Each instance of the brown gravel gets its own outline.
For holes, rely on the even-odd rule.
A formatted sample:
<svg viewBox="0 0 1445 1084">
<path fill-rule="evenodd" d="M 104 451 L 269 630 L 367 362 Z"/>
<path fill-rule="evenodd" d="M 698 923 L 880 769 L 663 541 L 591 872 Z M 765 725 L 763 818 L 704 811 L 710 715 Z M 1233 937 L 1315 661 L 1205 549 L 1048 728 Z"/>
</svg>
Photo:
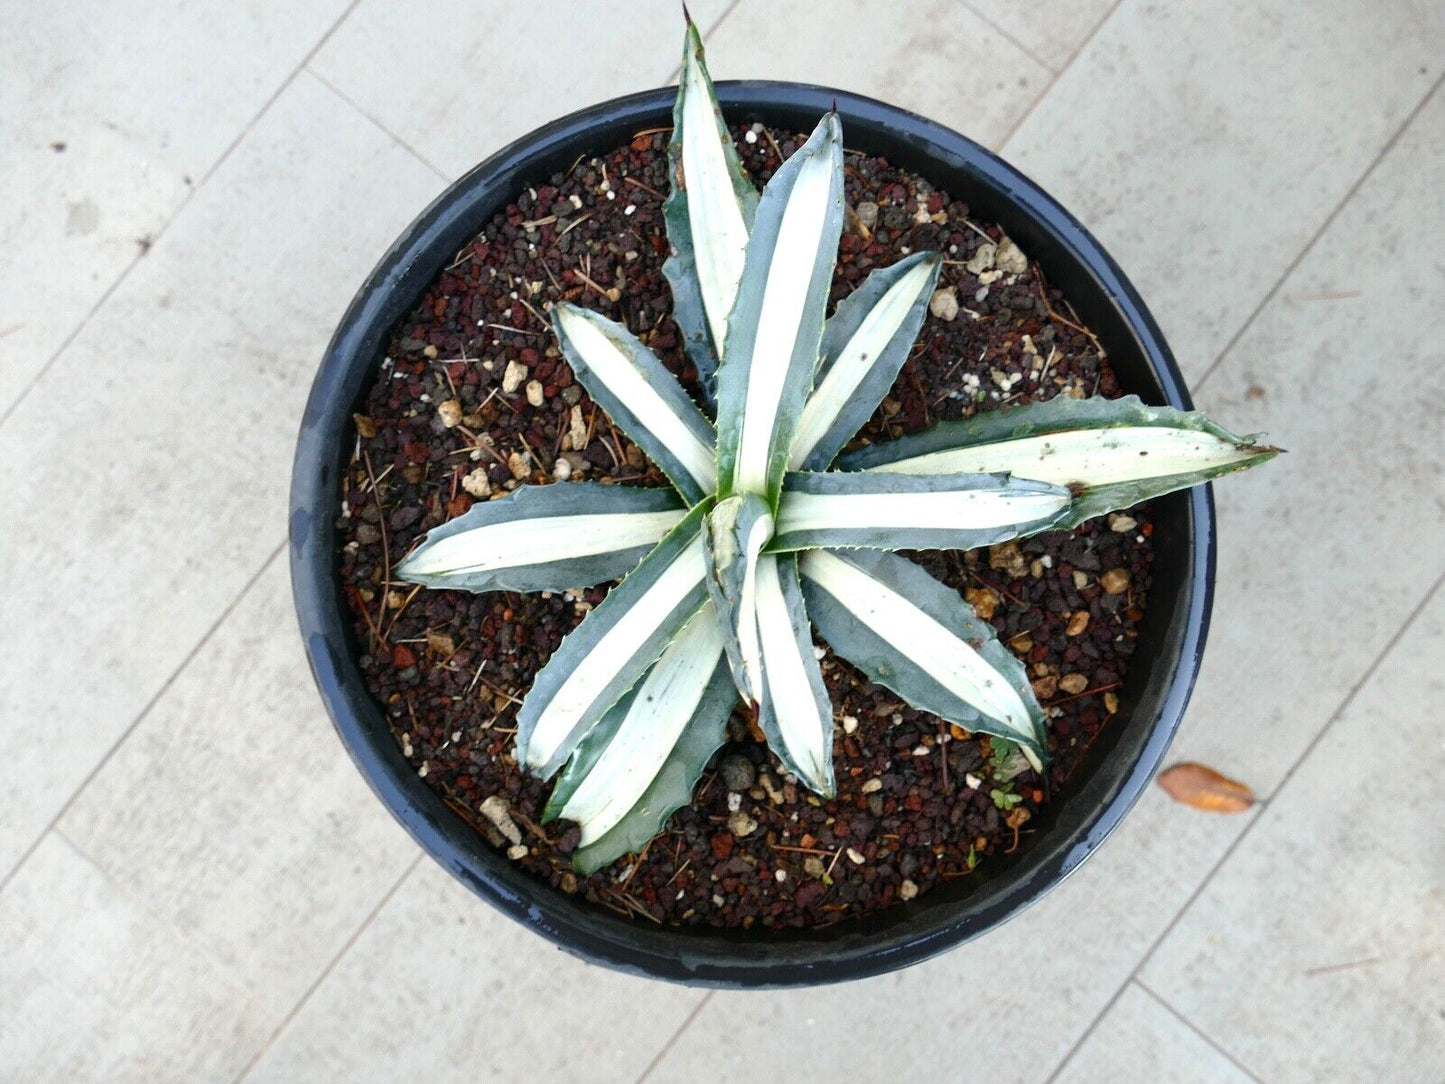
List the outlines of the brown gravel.
<svg viewBox="0 0 1445 1084">
<path fill-rule="evenodd" d="M 464 249 L 396 329 L 358 425 L 360 454 L 347 478 L 341 528 L 343 580 L 364 654 L 360 664 L 409 761 L 461 816 L 542 881 L 623 913 L 663 922 L 792 926 L 827 924 L 919 895 L 1016 846 L 1045 799 L 1045 782 L 993 744 L 910 708 L 829 653 L 822 664 L 836 712 L 835 765 L 840 793 L 828 802 L 789 782 L 740 716 L 694 798 L 641 855 L 582 879 L 567 867 L 578 833 L 567 824 L 537 825 L 549 786 L 521 773 L 512 756 L 513 716 L 536 671 L 606 587 L 555 595 L 463 594 L 391 584 L 386 571 L 430 528 L 518 485 L 584 478 L 633 485 L 664 485 L 661 475 L 576 385 L 544 322 L 544 306 L 565 297 L 626 323 L 697 394 L 660 271 L 667 249 L 660 208 L 666 189 L 665 134 L 647 134 L 526 192 Z M 1120 394 L 1093 338 L 998 227 L 969 220 L 968 207 L 882 160 L 847 156 L 848 229 L 842 243 L 832 300 L 846 296 L 871 269 L 925 247 L 947 254 L 941 290 L 909 363 L 859 439 L 887 439 L 982 409 L 1061 394 Z M 922 566 L 966 595 L 1027 663 L 1039 697 L 1051 708 L 1051 783 L 1063 780 L 1114 712 L 1149 585 L 1150 519 L 1135 509 L 1114 530 L 1103 520 L 981 552 L 911 554 Z M 738 150 L 761 183 L 802 138 L 758 129 L 736 132 Z"/>
</svg>

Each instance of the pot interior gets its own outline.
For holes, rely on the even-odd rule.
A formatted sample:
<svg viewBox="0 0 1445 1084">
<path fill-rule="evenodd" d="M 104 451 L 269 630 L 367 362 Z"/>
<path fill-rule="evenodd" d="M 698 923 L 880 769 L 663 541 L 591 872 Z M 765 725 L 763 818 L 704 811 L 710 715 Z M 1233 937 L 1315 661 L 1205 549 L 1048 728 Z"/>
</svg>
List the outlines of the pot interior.
<svg viewBox="0 0 1445 1084">
<path fill-rule="evenodd" d="M 393 246 L 356 298 L 332 341 L 314 386 L 298 446 L 291 515 L 293 579 L 299 616 L 316 678 L 345 745 L 380 798 L 435 858 L 490 902 L 583 958 L 665 978 L 717 984 L 778 985 L 842 980 L 904 966 L 978 934 L 1029 904 L 1091 854 L 1146 786 L 1180 720 L 1196 672 L 1207 621 L 1213 547 L 1212 516 L 1207 489 L 1174 494 L 1153 502 L 1153 584 L 1116 716 L 1013 854 L 989 859 L 970 876 L 937 885 L 918 899 L 818 930 L 663 928 L 628 921 L 536 882 L 497 853 L 410 770 L 354 661 L 359 652 L 340 590 L 333 519 L 354 436 L 351 419 L 374 378 L 390 330 L 462 247 L 524 187 L 570 167 L 580 154 L 606 152 L 642 129 L 670 125 L 673 91 L 668 88 L 612 102 L 556 122 L 500 152 L 450 187 Z M 1153 403 L 1189 408 L 1188 393 L 1152 319 L 1113 262 L 1072 218 L 1025 178 L 967 139 L 913 115 L 842 92 L 788 84 L 723 82 L 717 87 L 727 120 L 808 131 L 836 100 L 848 147 L 864 148 L 922 176 L 1006 230 L 1066 295 L 1106 350 L 1121 387 Z"/>
</svg>

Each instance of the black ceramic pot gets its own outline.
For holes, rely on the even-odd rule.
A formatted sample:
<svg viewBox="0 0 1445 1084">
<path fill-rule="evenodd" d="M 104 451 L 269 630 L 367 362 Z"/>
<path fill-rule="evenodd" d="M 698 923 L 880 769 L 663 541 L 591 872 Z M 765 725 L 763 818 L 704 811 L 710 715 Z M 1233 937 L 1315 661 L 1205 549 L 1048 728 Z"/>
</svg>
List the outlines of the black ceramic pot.
<svg viewBox="0 0 1445 1084">
<path fill-rule="evenodd" d="M 324 356 L 307 405 L 295 455 L 289 525 L 292 580 L 298 618 L 315 679 L 342 741 L 378 797 L 427 852 L 483 899 L 577 957 L 634 973 L 701 985 L 760 987 L 816 984 L 858 978 L 908 966 L 969 940 L 1019 913 L 1078 867 L 1121 821 L 1149 782 L 1177 729 L 1195 681 L 1209 621 L 1215 549 L 1212 497 L 1206 486 L 1155 501 L 1153 587 L 1116 719 L 1016 853 L 987 861 L 973 876 L 937 886 L 915 901 L 817 931 L 677 929 L 626 920 L 536 881 L 492 848 L 445 804 L 408 765 L 360 674 L 349 612 L 341 595 L 334 523 L 354 438 L 353 416 L 374 378 L 388 333 L 460 248 L 526 186 L 568 168 L 581 154 L 606 152 L 642 129 L 670 126 L 674 90 L 659 89 L 607 102 L 552 123 L 500 151 L 451 186 L 396 240 L 352 301 Z M 1069 213 L 1019 172 L 964 136 L 911 113 L 845 92 L 791 83 L 723 82 L 716 88 L 727 119 L 808 131 L 835 102 L 850 146 L 881 154 L 962 200 L 982 219 L 1000 224 L 1061 288 L 1106 347 L 1121 386 L 1154 404 L 1191 408 L 1186 387 L 1155 322 L 1115 262 Z"/>
</svg>

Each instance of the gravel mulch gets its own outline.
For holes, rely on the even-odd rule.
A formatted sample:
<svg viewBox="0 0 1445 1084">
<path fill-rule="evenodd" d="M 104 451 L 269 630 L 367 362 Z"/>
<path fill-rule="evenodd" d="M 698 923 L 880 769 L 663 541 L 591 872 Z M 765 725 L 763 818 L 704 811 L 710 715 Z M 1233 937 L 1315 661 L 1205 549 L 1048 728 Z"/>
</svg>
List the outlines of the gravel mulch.
<svg viewBox="0 0 1445 1084">
<path fill-rule="evenodd" d="M 665 132 L 651 132 L 527 191 L 464 249 L 396 328 L 358 424 L 358 447 L 340 511 L 343 580 L 363 654 L 360 665 L 408 760 L 459 814 L 540 881 L 645 921 L 723 926 L 818 926 L 912 899 L 1013 849 L 1029 833 L 1050 788 L 1008 748 L 915 711 L 827 652 L 822 663 L 835 710 L 837 798 L 824 801 L 784 776 L 740 711 L 690 807 L 679 810 L 643 853 L 583 879 L 567 865 L 578 831 L 565 823 L 538 824 L 549 786 L 521 772 L 512 755 L 513 717 L 537 670 L 607 588 L 534 595 L 429 591 L 390 582 L 387 572 L 428 529 L 518 485 L 588 479 L 627 485 L 665 485 L 661 474 L 593 404 L 555 348 L 543 308 L 562 297 L 596 309 L 637 332 L 696 396 L 695 375 L 681 347 L 661 266 L 668 252 L 660 206 L 667 190 Z M 925 327 L 896 385 L 858 440 L 887 439 L 1002 405 L 1055 396 L 1122 393 L 1092 334 L 999 227 L 970 219 L 968 206 L 879 158 L 850 153 L 846 169 L 849 216 L 833 290 L 835 303 L 875 268 L 923 248 L 944 251 L 948 260 Z M 1064 780 L 1115 712 L 1150 583 L 1151 523 L 1142 510 L 984 551 L 909 555 L 966 597 L 1026 662 L 1050 717 L 1051 784 Z M 754 126 L 736 130 L 737 149 L 761 184 L 803 138 Z"/>
</svg>

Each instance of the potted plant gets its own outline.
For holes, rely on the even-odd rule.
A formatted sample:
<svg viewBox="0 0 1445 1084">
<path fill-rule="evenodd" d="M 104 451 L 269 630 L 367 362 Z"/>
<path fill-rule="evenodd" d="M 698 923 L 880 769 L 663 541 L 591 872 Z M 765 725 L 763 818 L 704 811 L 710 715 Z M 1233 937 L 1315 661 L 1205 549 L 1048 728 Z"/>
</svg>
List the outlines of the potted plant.
<svg viewBox="0 0 1445 1084">
<path fill-rule="evenodd" d="M 589 109 L 520 140 L 453 185 L 394 245 L 343 319 L 317 377 L 298 444 L 292 500 L 292 582 L 312 668 L 341 737 L 378 795 L 433 855 L 489 901 L 581 957 L 669 979 L 751 985 L 826 982 L 903 966 L 979 933 L 1025 906 L 1078 864 L 1129 808 L 1162 756 L 1189 696 L 1207 623 L 1214 537 L 1205 482 L 1277 454 L 1192 413 L 1178 373 L 1144 306 L 1097 243 L 1028 180 L 953 132 L 875 102 L 791 84 L 712 85 L 690 24 L 679 88 Z M 844 128 L 861 151 L 845 166 Z"/>
</svg>

